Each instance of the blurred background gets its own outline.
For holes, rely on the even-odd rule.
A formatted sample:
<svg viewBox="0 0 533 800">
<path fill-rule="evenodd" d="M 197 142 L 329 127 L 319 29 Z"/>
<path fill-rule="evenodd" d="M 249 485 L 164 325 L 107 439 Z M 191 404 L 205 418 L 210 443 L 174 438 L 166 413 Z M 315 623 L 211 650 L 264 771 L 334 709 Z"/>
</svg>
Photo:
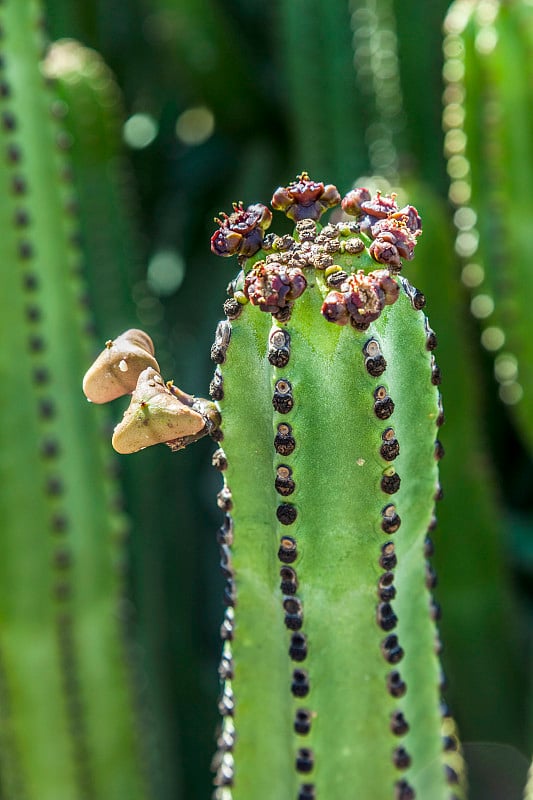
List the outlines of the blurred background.
<svg viewBox="0 0 533 800">
<path fill-rule="evenodd" d="M 449 2 L 438 0 L 421 6 L 419 0 L 224 0 L 134 0 L 111 4 L 102 0 L 45 0 L 47 30 L 53 45 L 46 58 L 45 72 L 57 80 L 80 212 L 80 239 L 98 348 L 127 327 L 142 327 L 153 337 L 162 374 L 190 393 L 206 396 L 213 369 L 208 353 L 234 266 L 210 255 L 213 217 L 236 201 L 268 203 L 274 189 L 306 169 L 314 179 L 335 183 L 343 194 L 357 182 L 388 190 L 402 186 L 423 217 L 424 234 L 406 276 L 428 296 L 427 312 L 438 335 L 446 418 L 441 438 L 447 453 L 442 463 L 443 499 L 434 538 L 444 664 L 450 686 L 445 693 L 465 742 L 495 744 L 503 764 L 518 758 L 522 770 L 532 744 L 531 657 L 533 578 L 533 508 L 530 415 L 533 399 L 527 316 L 493 309 L 508 287 L 492 288 L 486 253 L 476 249 L 480 230 L 491 238 L 490 206 L 482 210 L 482 193 L 475 183 L 475 162 L 482 171 L 484 155 L 457 139 L 465 119 L 480 123 L 470 140 L 482 141 L 484 102 L 503 103 L 509 84 L 522 97 L 519 124 L 529 131 L 533 82 L 527 66 L 517 87 L 518 73 L 488 72 L 486 92 L 480 73 L 465 105 L 465 51 L 472 62 L 489 54 L 487 29 L 533 53 L 532 28 L 519 22 L 528 3 L 510 3 L 500 32 L 499 2 L 463 3 L 442 32 Z M 221 480 L 211 465 L 212 442 L 205 440 L 175 455 L 163 447 L 115 459 L 127 522 L 126 606 L 144 700 L 155 724 L 154 745 L 161 767 L 157 800 L 208 798 L 217 714 L 219 640 L 223 587 L 215 534 L 222 520 L 214 499 Z M 509 213 L 530 204 L 508 180 L 498 200 Z M 481 747 L 471 769 L 485 773 L 494 753 Z M 513 245 L 499 241 L 499 265 L 504 270 L 513 258 Z M 459 34 L 473 7 L 477 15 L 467 31 L 472 43 L 461 50 Z M 117 400 L 111 412 L 116 422 L 124 404 Z M 509 280 L 510 289 L 524 294 L 524 285 Z M 443 95 L 448 108 L 443 128 Z"/>
</svg>

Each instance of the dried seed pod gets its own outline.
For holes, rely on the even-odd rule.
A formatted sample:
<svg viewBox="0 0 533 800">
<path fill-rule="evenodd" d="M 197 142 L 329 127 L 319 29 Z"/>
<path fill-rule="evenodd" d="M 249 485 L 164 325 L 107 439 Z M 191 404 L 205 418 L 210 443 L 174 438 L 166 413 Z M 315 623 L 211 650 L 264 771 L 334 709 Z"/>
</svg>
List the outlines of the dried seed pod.
<svg viewBox="0 0 533 800">
<path fill-rule="evenodd" d="M 132 453 L 154 444 L 172 442 L 177 448 L 208 434 L 208 425 L 205 417 L 193 408 L 192 404 L 186 404 L 171 391 L 156 370 L 150 367 L 141 372 L 129 406 L 125 413 L 122 421 L 115 428 L 112 441 L 113 447 L 120 453 Z"/>
<path fill-rule="evenodd" d="M 125 332 L 113 340 L 106 342 L 105 348 L 86 373 L 83 380 L 83 390 L 89 400 L 96 403 L 104 403 L 133 392 L 140 374 L 149 367 L 158 372 L 159 366 L 154 356 L 154 349 L 152 339 L 141 330 L 132 329 Z"/>
</svg>

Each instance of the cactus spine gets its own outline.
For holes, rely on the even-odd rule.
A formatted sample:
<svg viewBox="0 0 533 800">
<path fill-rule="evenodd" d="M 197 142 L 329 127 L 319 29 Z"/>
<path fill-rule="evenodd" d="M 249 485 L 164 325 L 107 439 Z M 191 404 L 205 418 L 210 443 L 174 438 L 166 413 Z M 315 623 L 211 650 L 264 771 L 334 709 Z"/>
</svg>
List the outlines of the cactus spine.
<svg viewBox="0 0 533 800">
<path fill-rule="evenodd" d="M 293 237 L 265 234 L 272 216 L 266 206 L 234 207 L 212 238 L 212 250 L 219 255 L 237 255 L 241 268 L 225 304 L 226 318 L 218 327 L 211 355 L 217 366 L 210 391 L 221 418 L 204 406 L 214 438 L 222 444 L 213 457 L 225 480 L 217 502 L 226 515 L 218 537 L 226 583 L 220 709 L 223 717 L 216 760 L 215 796 L 222 800 L 343 798 L 347 793 L 374 798 L 449 798 L 451 781 L 461 795 L 460 755 L 444 756 L 441 736 L 444 726 L 440 701 L 440 668 L 431 592 L 433 577 L 427 562 L 435 501 L 440 495 L 436 464 L 442 452 L 435 436 L 443 420 L 439 391 L 440 374 L 434 358 L 435 337 L 422 310 L 425 298 L 400 275 L 401 257 L 411 259 L 421 223 L 414 207 L 398 208 L 394 199 L 356 190 L 343 199 L 343 208 L 353 219 L 321 227 L 318 220 L 324 210 L 341 202 L 336 188 L 312 181 L 304 173 L 291 186 L 276 191 L 271 204 L 297 223 Z M 123 452 L 131 431 L 131 450 L 139 449 L 139 419 L 156 434 L 163 426 L 161 394 L 167 391 L 169 414 L 178 392 L 170 383 L 164 390 L 150 367 L 140 378 L 131 406 L 115 433 Z M 180 416 L 169 437 L 174 448 L 185 443 L 179 439 Z M 455 734 L 446 738 L 447 747 L 456 748 Z M 153 407 L 147 383 L 158 398 Z"/>
<path fill-rule="evenodd" d="M 2 554 L 0 570 L 0 768 L 5 800 L 71 800 L 75 798 L 147 798 L 124 653 L 122 620 L 122 542 L 127 524 L 117 505 L 117 491 L 102 444 L 101 419 L 75 399 L 80 366 L 92 350 L 88 318 L 84 307 L 74 202 L 64 150 L 68 143 L 56 117 L 59 109 L 54 95 L 40 68 L 44 45 L 40 4 L 32 0 L 8 0 L 0 5 L 0 24 L 2 29 L 0 90 L 2 158 L 0 166 L 3 282 L 1 315 L 1 474 Z"/>
</svg>

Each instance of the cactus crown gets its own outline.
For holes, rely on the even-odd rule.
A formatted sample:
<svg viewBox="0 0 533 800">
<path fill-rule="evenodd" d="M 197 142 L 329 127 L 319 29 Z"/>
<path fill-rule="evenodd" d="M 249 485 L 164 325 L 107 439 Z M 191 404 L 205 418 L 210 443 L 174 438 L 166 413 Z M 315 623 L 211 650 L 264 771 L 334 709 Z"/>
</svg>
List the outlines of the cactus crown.
<svg viewBox="0 0 533 800">
<path fill-rule="evenodd" d="M 340 204 L 341 199 L 336 187 L 313 181 L 304 171 L 290 186 L 277 188 L 272 199 L 272 208 L 281 210 L 296 223 L 295 236 L 278 236 L 264 233 L 271 224 L 272 214 L 264 205 L 256 204 L 244 209 L 243 204 L 234 204 L 234 213 L 216 220 L 220 226 L 211 239 L 211 252 L 221 256 L 236 255 L 243 267 L 250 258 L 248 269 L 233 283 L 233 297 L 240 303 L 248 300 L 263 311 L 272 313 L 280 320 L 286 319 L 293 301 L 300 297 L 308 285 L 303 269 L 311 268 L 321 273 L 332 290 L 325 298 L 320 312 L 329 321 L 343 326 L 349 322 L 359 330 L 366 330 L 379 316 L 385 305 L 392 305 L 398 297 L 398 287 L 389 274 L 401 271 L 402 259 L 412 259 L 417 238 L 421 232 L 421 222 L 416 209 L 409 205 L 399 210 L 395 195 L 385 196 L 378 192 L 373 198 L 366 188 L 350 191 L 342 201 L 343 213 L 357 219 L 345 219 L 322 227 L 317 224 L 324 211 Z M 376 262 L 387 269 L 369 269 Z"/>
</svg>

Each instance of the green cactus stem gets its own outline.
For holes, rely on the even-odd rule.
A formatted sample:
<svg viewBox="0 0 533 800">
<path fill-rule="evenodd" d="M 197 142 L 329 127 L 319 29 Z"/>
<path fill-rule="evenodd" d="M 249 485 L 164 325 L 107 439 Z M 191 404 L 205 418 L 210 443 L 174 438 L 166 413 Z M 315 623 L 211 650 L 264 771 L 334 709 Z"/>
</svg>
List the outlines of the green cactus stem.
<svg viewBox="0 0 533 800">
<path fill-rule="evenodd" d="M 293 236 L 267 233 L 273 215 L 264 205 L 235 205 L 232 215 L 222 215 L 210 246 L 217 255 L 236 255 L 242 270 L 231 284 L 210 356 L 218 366 L 209 391 L 221 418 L 210 433 L 220 445 L 212 460 L 225 479 L 217 501 L 225 516 L 219 535 L 222 571 L 226 578 L 220 708 L 222 721 L 214 765 L 216 800 L 340 800 L 346 796 L 391 799 L 463 797 L 464 774 L 453 723 L 441 701 L 439 647 L 431 590 L 436 579 L 429 564 L 435 502 L 440 498 L 438 427 L 444 422 L 439 392 L 440 372 L 434 358 L 435 337 L 423 312 L 425 299 L 401 274 L 403 260 L 411 260 L 422 225 L 414 207 L 398 208 L 394 196 L 371 195 L 366 189 L 352 190 L 341 202 L 345 216 L 321 227 L 321 214 L 342 200 L 335 187 L 311 180 L 304 172 L 295 182 L 275 192 L 271 203 L 296 223 Z"/>
<path fill-rule="evenodd" d="M 102 444 L 103 417 L 76 400 L 80 366 L 93 350 L 85 304 L 69 165 L 65 155 L 66 138 L 57 120 L 57 98 L 40 68 L 44 49 L 41 6 L 36 0 L 7 0 L 1 4 L 0 133 L 3 157 L 0 164 L 3 281 L 0 318 L 1 339 L 0 510 L 2 522 L 2 557 L 0 567 L 0 751 L 1 795 L 7 800 L 94 800 L 98 798 L 142 800 L 148 796 L 143 751 L 139 744 L 131 677 L 125 656 L 123 540 L 127 529 L 110 463 Z"/>
<path fill-rule="evenodd" d="M 353 32 L 350 3 L 340 3 L 327 6 L 319 0 L 284 0 L 278 4 L 276 20 L 283 43 L 282 51 L 286 80 L 283 90 L 289 96 L 285 99 L 292 136 L 292 152 L 298 154 L 313 171 L 329 170 L 332 180 L 339 181 L 346 175 L 360 175 L 368 168 L 365 143 L 365 131 L 369 122 L 369 92 L 372 83 L 368 79 L 364 88 L 358 85 L 354 68 L 354 56 L 351 45 Z M 328 92 L 322 91 L 327 84 Z"/>
<path fill-rule="evenodd" d="M 533 160 L 531 154 L 533 127 L 530 112 L 532 98 L 533 8 L 530 3 L 519 0 L 480 2 L 476 0 L 457 0 L 451 6 L 445 21 L 444 72 L 446 83 L 444 116 L 445 144 L 450 180 L 450 197 L 456 208 L 456 250 L 463 262 L 463 281 L 472 290 L 471 310 L 482 326 L 481 343 L 488 352 L 494 354 L 494 373 L 499 386 L 499 397 L 511 410 L 529 448 L 533 445 L 533 429 L 531 425 L 533 343 L 529 334 L 530 306 L 524 287 L 528 280 L 529 259 L 524 258 L 524 222 L 532 214 L 531 189 L 533 178 Z"/>
<path fill-rule="evenodd" d="M 46 76 L 53 79 L 57 96 L 57 110 L 66 133 L 65 140 L 71 162 L 77 198 L 81 249 L 87 266 L 87 282 L 98 331 L 106 330 L 111 322 L 120 329 L 131 322 L 133 310 L 132 286 L 144 276 L 141 260 L 142 248 L 139 240 L 135 202 L 136 194 L 125 157 L 122 130 L 125 117 L 121 93 L 112 72 L 97 52 L 71 39 L 65 39 L 53 43 L 48 50 L 43 65 Z"/>
</svg>

